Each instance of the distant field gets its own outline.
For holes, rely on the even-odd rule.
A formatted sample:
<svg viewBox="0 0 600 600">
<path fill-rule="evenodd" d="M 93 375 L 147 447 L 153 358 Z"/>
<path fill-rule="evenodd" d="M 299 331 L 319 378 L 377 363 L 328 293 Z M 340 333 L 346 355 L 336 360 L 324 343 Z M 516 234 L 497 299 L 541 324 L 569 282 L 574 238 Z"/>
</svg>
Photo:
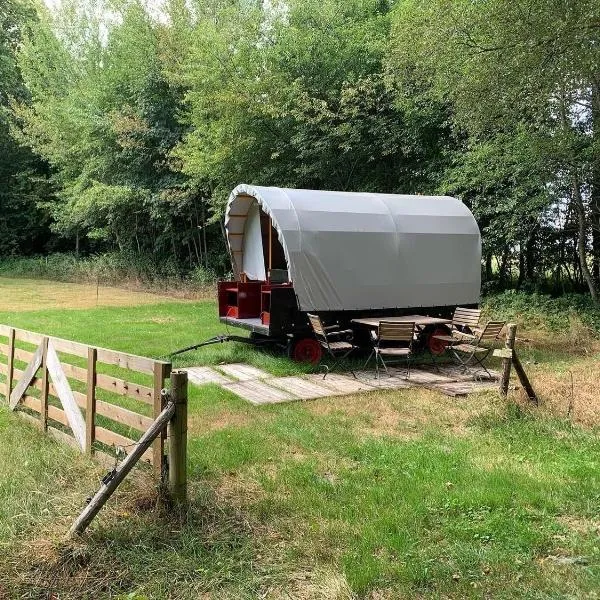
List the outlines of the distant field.
<svg viewBox="0 0 600 600">
<path fill-rule="evenodd" d="M 81 309 L 112 306 L 131 306 L 178 301 L 169 297 L 143 292 L 95 285 L 49 281 L 33 279 L 16 279 L 0 277 L 0 311 L 27 311 L 68 308 Z"/>
<path fill-rule="evenodd" d="M 256 408 L 216 386 L 190 387 L 189 443 L 190 509 L 183 522 L 160 506 L 152 482 L 142 474 L 123 487 L 80 542 L 66 543 L 62 536 L 97 484 L 103 470 L 72 450 L 51 441 L 0 406 L 0 598 L 45 598 L 194 599 L 395 600 L 399 598 L 596 598 L 600 583 L 600 562 L 598 505 L 600 440 L 592 414 L 585 429 L 564 418 L 570 395 L 570 372 L 588 395 L 575 397 L 574 417 L 582 411 L 584 398 L 597 407 L 592 391 L 599 377 L 597 342 L 569 346 L 559 336 L 522 330 L 524 337 L 535 334 L 535 342 L 523 342 L 522 359 L 548 405 L 536 413 L 489 392 L 455 400 L 424 389 L 387 391 Z M 223 332 L 213 301 L 181 302 L 148 294 L 114 291 L 126 304 L 136 298 L 136 305 L 94 305 L 82 306 L 78 293 L 89 287 L 66 284 L 54 303 L 32 295 L 32 289 L 57 289 L 55 282 L 0 280 L 0 288 L 11 296 L 0 294 L 0 322 L 153 357 Z M 276 353 L 261 353 L 239 344 L 220 344 L 179 358 L 177 364 L 247 361 L 277 374 L 303 370 Z"/>
</svg>

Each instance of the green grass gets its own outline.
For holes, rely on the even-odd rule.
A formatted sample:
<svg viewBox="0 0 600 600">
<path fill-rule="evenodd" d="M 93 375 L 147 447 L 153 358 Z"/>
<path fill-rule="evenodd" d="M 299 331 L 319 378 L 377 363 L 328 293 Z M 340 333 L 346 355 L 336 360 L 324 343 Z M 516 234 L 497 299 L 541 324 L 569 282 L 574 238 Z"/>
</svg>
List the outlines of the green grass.
<svg viewBox="0 0 600 600">
<path fill-rule="evenodd" d="M 510 408 L 490 392 L 471 400 L 441 398 L 426 390 L 407 390 L 255 408 L 215 385 L 191 388 L 189 434 L 190 511 L 181 518 L 160 506 L 145 473 L 126 484 L 79 543 L 65 543 L 61 537 L 96 486 L 99 470 L 92 462 L 53 442 L 0 407 L 0 597 L 17 598 L 99 598 L 400 598 L 404 597 L 593 598 L 600 586 L 598 527 L 600 441 L 596 431 Z M 223 331 L 211 302 L 148 305 L 129 308 L 0 313 L 0 322 L 155 358 Z M 179 365 L 245 361 L 275 373 L 295 373 L 302 369 L 275 354 L 263 354 L 242 345 L 224 344 L 181 357 Z M 551 364 L 556 355 L 545 349 L 544 360 Z"/>
</svg>

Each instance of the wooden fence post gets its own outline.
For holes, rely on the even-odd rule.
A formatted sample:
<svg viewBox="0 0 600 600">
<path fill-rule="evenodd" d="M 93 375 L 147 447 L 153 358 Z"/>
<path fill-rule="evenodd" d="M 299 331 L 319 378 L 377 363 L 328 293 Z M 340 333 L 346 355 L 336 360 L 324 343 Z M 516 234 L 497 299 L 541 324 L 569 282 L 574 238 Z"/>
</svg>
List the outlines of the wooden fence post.
<svg viewBox="0 0 600 600">
<path fill-rule="evenodd" d="M 49 341 L 48 337 L 44 337 L 42 341 L 42 382 L 41 395 L 40 418 L 43 431 L 47 432 L 48 428 L 48 404 L 49 382 L 49 376 L 47 364 L 48 345 Z"/>
<path fill-rule="evenodd" d="M 164 363 L 156 362 L 153 369 L 154 373 L 153 378 L 153 419 L 156 419 L 161 413 L 165 405 L 165 401 L 162 395 L 162 390 L 165 384 L 165 380 L 169 377 L 170 371 L 170 364 Z M 164 446 L 165 434 L 160 434 L 153 443 L 153 467 L 156 474 L 161 481 L 164 481 L 165 474 L 164 471 Z"/>
<path fill-rule="evenodd" d="M 8 349 L 7 364 L 6 387 L 6 402 L 9 403 L 12 390 L 13 377 L 14 373 L 14 356 L 15 334 L 15 329 L 10 327 L 8 338 Z"/>
<path fill-rule="evenodd" d="M 88 351 L 87 374 L 86 414 L 85 412 L 86 426 L 86 452 L 90 455 L 94 454 L 93 446 L 95 439 L 96 394 L 96 375 L 97 349 L 89 346 Z"/>
<path fill-rule="evenodd" d="M 175 412 L 168 425 L 169 452 L 169 490 L 172 500 L 179 504 L 185 504 L 187 500 L 187 413 L 188 391 L 188 374 L 184 371 L 172 371 L 171 376 L 170 399 L 175 405 Z"/>
<path fill-rule="evenodd" d="M 507 395 L 508 391 L 511 368 L 512 364 L 517 325 L 513 323 L 509 323 L 507 326 L 505 348 L 510 351 L 510 356 L 505 356 L 502 360 L 502 372 L 500 382 L 500 393 L 505 396 Z"/>
</svg>

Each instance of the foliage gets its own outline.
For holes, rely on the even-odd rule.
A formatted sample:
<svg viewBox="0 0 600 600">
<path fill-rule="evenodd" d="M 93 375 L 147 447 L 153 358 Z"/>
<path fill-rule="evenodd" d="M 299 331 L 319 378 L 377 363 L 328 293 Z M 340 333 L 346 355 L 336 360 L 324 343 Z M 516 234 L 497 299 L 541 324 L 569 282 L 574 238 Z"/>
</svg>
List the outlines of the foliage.
<svg viewBox="0 0 600 600">
<path fill-rule="evenodd" d="M 546 278 L 549 270 L 569 270 L 566 249 L 572 247 L 580 262 L 573 268 L 595 299 L 600 270 L 598 202 L 600 195 L 600 139 L 598 135 L 600 119 L 600 89 L 597 75 L 600 58 L 598 19 L 600 14 L 597 2 L 586 0 L 577 3 L 500 0 L 478 3 L 462 0 L 450 3 L 443 0 L 410 0 L 398 4 L 395 14 L 391 66 L 414 64 L 430 77 L 434 92 L 452 104 L 454 126 L 462 132 L 463 143 L 459 146 L 453 167 L 447 172 L 448 189 L 472 199 L 474 208 L 484 227 L 489 276 L 492 255 L 504 255 L 499 269 L 502 280 L 510 251 L 518 246 L 520 279 Z M 587 247 L 590 234 L 593 238 L 592 251 Z"/>
<path fill-rule="evenodd" d="M 600 309 L 597 304 L 592 301 L 589 295 L 579 294 L 567 294 L 557 297 L 534 293 L 517 292 L 512 289 L 503 293 L 487 296 L 484 301 L 485 310 L 497 317 L 522 323 L 528 328 L 542 327 L 551 332 L 567 332 L 571 326 L 573 318 L 578 319 L 589 329 L 588 335 L 600 335 Z"/>
<path fill-rule="evenodd" d="M 15 119 L 10 108 L 11 101 L 27 101 L 29 93 L 24 84 L 16 58 L 25 31 L 36 23 L 35 7 L 27 0 L 5 0 L 0 6 L 0 254 L 26 254 L 42 251 L 47 241 L 48 214 L 38 205 L 52 194 L 46 178 L 46 165 L 33 155 L 29 148 L 19 143 L 18 129 L 20 125 Z"/>
<path fill-rule="evenodd" d="M 4 548 L 0 569 L 0 588 L 9 598 L 54 593 L 60 597 L 209 598 L 304 597 L 308 598 L 399 597 L 592 597 L 599 585 L 597 523 L 599 437 L 596 432 L 542 416 L 520 418 L 490 394 L 456 402 L 424 390 L 384 390 L 367 394 L 255 408 L 217 386 L 190 386 L 188 424 L 190 509 L 181 523 L 160 507 L 150 486 L 131 480 L 112 498 L 84 539 L 65 544 L 64 533 L 98 483 L 99 469 L 81 455 L 53 442 L 0 407 L 0 542 Z M 126 351 L 154 357 L 217 332 L 214 302 L 178 303 L 84 310 L 49 310 L 0 313 L 0 322 Z M 243 359 L 278 373 L 293 368 L 285 359 L 221 343 L 190 358 L 196 365 Z"/>
</svg>

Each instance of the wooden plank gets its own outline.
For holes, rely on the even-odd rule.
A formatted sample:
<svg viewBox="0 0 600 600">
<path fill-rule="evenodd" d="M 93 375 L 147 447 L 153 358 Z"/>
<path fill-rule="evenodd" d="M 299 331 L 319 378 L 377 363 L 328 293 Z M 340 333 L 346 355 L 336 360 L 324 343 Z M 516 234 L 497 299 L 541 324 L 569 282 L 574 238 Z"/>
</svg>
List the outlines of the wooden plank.
<svg viewBox="0 0 600 600">
<path fill-rule="evenodd" d="M 7 364 L 6 379 L 5 398 L 8 403 L 11 395 L 13 379 L 14 375 L 14 355 L 15 331 L 13 328 L 9 328 L 8 333 L 8 343 Z"/>
<path fill-rule="evenodd" d="M 420 369 L 414 368 L 411 371 L 409 381 L 416 384 L 450 383 L 451 379 L 440 373 L 435 373 Z M 403 375 L 406 371 L 403 369 L 389 369 L 392 373 L 398 372 Z"/>
<path fill-rule="evenodd" d="M 123 424 L 143 432 L 147 430 L 151 425 L 153 421 L 151 418 L 137 413 L 116 405 L 99 400 L 96 400 L 96 413 Z"/>
<path fill-rule="evenodd" d="M 7 355 L 8 355 L 9 349 L 9 348 L 8 344 L 4 344 L 0 343 L 0 354 Z"/>
<path fill-rule="evenodd" d="M 528 378 L 517 354 L 515 350 L 514 352 L 513 363 L 517 374 L 522 385 L 530 401 L 534 402 L 536 406 L 539 405 L 539 401 L 535 392 Z"/>
<path fill-rule="evenodd" d="M 43 346 L 41 343 L 35 353 L 31 361 L 28 365 L 19 381 L 10 395 L 10 403 L 9 403 L 11 410 L 14 410 L 22 396 L 23 396 L 27 388 L 36 374 L 42 363 Z"/>
<path fill-rule="evenodd" d="M 493 356 L 495 357 L 512 359 L 513 357 L 513 350 L 509 348 L 498 348 L 493 350 Z"/>
<path fill-rule="evenodd" d="M 20 348 L 14 347 L 14 358 L 23 362 L 28 363 L 30 362 L 34 355 L 34 353 Z M 48 338 L 43 338 L 46 339 Z"/>
<path fill-rule="evenodd" d="M 511 356 L 502 358 L 502 374 L 500 380 L 500 393 L 505 397 L 508 393 L 509 382 L 512 363 L 512 350 L 514 349 L 517 325 L 513 323 L 507 324 L 507 329 L 505 343 L 505 349 L 510 350 L 511 352 Z"/>
<path fill-rule="evenodd" d="M 8 365 L 0 362 L 0 374 L 4 375 L 6 376 L 8 372 Z"/>
<path fill-rule="evenodd" d="M 23 395 L 20 405 L 41 414 L 42 410 L 42 402 L 40 398 L 28 395 Z M 47 417 L 62 424 L 69 427 L 69 423 L 64 411 L 59 408 L 52 405 L 48 405 Z M 38 421 L 38 426 L 43 426 L 43 420 Z M 46 422 L 46 431 L 48 427 Z"/>
<path fill-rule="evenodd" d="M 309 381 L 318 383 L 318 384 L 331 389 L 335 392 L 341 395 L 345 395 L 352 394 L 364 391 L 371 391 L 376 388 L 366 382 L 357 380 L 353 377 L 337 373 L 329 373 L 325 379 L 323 379 L 323 375 L 317 374 L 313 374 L 306 376 Z"/>
<path fill-rule="evenodd" d="M 162 394 L 162 390 L 165 384 L 166 379 L 170 373 L 170 364 L 156 362 L 153 366 L 153 417 L 156 421 L 164 409 L 165 399 Z M 153 462 L 155 473 L 161 481 L 163 477 L 164 445 L 166 434 L 166 430 L 157 436 L 152 445 Z"/>
<path fill-rule="evenodd" d="M 169 365 L 167 363 L 135 355 L 99 348 L 97 350 L 97 360 L 102 363 L 116 366 L 122 368 L 140 372 L 152 375 L 154 374 L 155 365 Z"/>
<path fill-rule="evenodd" d="M 65 374 L 68 378 L 74 379 L 83 383 L 87 383 L 87 379 L 88 373 L 87 369 L 82 368 L 62 361 L 61 363 L 63 370 Z M 88 351 L 92 348 L 88 347 Z"/>
<path fill-rule="evenodd" d="M 9 337 L 10 333 L 13 328 L 12 327 L 8 325 L 0 324 L 0 335 L 4 336 L 5 337 Z"/>
<path fill-rule="evenodd" d="M 41 392 L 41 404 L 40 417 L 43 430 L 46 431 L 48 427 L 48 403 L 49 383 L 48 378 L 47 359 L 48 339 L 46 336 L 42 342 L 43 351 L 42 352 L 42 369 Z"/>
<path fill-rule="evenodd" d="M 86 425 L 67 379 L 62 369 L 53 341 L 48 342 L 47 357 L 47 365 L 48 371 L 67 417 L 74 436 L 77 440 L 82 450 L 85 450 L 86 434 Z"/>
<path fill-rule="evenodd" d="M 153 425 L 141 438 L 131 454 L 115 470 L 109 480 L 103 482 L 101 488 L 76 520 L 70 529 L 69 536 L 82 533 L 100 510 L 129 472 L 143 455 L 145 449 L 149 447 L 153 439 L 160 434 L 174 414 L 175 406 L 173 403 L 169 403 L 153 424 Z"/>
<path fill-rule="evenodd" d="M 42 340 L 44 336 L 40 334 L 16 328 L 15 329 L 15 339 L 17 340 L 26 342 L 37 345 L 41 344 Z"/>
<path fill-rule="evenodd" d="M 87 352 L 89 345 L 69 340 L 53 337 L 50 338 L 50 339 L 56 351 L 63 353 L 77 356 L 81 358 L 87 358 Z"/>
<path fill-rule="evenodd" d="M 395 389 L 408 388 L 412 387 L 410 379 L 405 379 L 405 371 L 400 375 L 394 375 L 390 376 L 380 369 L 380 375 L 378 379 L 375 371 L 357 371 L 356 374 L 358 379 L 367 383 L 375 389 Z"/>
<path fill-rule="evenodd" d="M 313 381 L 308 380 L 302 377 L 292 377 L 273 378 L 265 381 L 265 383 L 280 388 L 292 395 L 304 400 L 312 399 L 336 395 L 340 393 L 334 391 L 330 388 L 320 385 Z"/>
<path fill-rule="evenodd" d="M 268 373 L 249 365 L 241 363 L 232 363 L 234 364 L 219 365 L 218 369 L 233 378 L 239 381 L 246 381 L 271 378 L 272 376 Z"/>
<path fill-rule="evenodd" d="M 40 399 L 33 396 L 27 395 L 23 395 L 19 404 L 25 407 L 38 413 L 42 412 L 41 411 L 41 403 Z M 38 426 L 40 425 L 40 422 L 37 422 Z"/>
<path fill-rule="evenodd" d="M 231 383 L 223 385 L 223 388 L 228 390 L 255 405 L 270 404 L 298 400 L 299 398 L 283 390 L 270 386 L 265 381 L 250 380 Z"/>
<path fill-rule="evenodd" d="M 116 448 L 121 447 L 127 454 L 131 454 L 134 451 L 138 444 L 138 442 L 105 428 L 100 426 L 96 426 L 96 440 L 108 446 L 113 446 Z M 142 457 L 146 462 L 153 464 L 153 455 L 152 450 L 147 450 Z"/>
<path fill-rule="evenodd" d="M 95 418 L 97 406 L 96 395 L 96 389 L 97 379 L 96 368 L 97 352 L 96 348 L 88 347 L 87 382 L 86 405 L 85 423 L 86 421 L 86 452 L 91 456 L 94 452 L 93 446 L 95 439 Z"/>
<path fill-rule="evenodd" d="M 134 383 L 129 382 L 104 374 L 96 373 L 96 386 L 107 391 L 123 396 L 126 396 L 136 400 L 139 400 L 149 405 L 153 405 L 153 392 L 152 388 Z"/>
<path fill-rule="evenodd" d="M 220 384 L 231 383 L 231 380 L 211 367 L 190 367 L 182 369 L 188 373 L 189 381 L 197 385 L 204 385 L 210 383 Z"/>
</svg>

